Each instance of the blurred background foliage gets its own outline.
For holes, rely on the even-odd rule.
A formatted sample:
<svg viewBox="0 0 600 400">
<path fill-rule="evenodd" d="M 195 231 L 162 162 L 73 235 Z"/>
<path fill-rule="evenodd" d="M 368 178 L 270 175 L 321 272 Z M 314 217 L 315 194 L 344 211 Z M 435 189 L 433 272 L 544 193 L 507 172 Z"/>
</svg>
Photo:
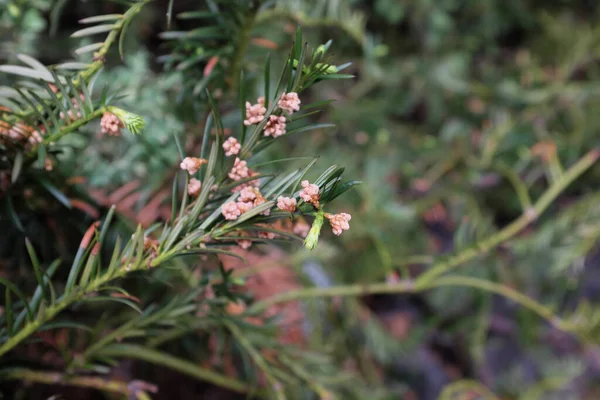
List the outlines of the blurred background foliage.
<svg viewBox="0 0 600 400">
<path fill-rule="evenodd" d="M 347 175 L 364 183 L 340 201 L 341 210 L 352 214 L 352 229 L 334 242 L 328 233 L 313 254 L 303 250 L 277 260 L 293 269 L 297 281 L 322 287 L 343 283 L 392 282 L 399 277 L 416 276 L 437 258 L 466 248 L 500 230 L 529 210 L 532 202 L 571 165 L 599 144 L 600 113 L 600 6 L 593 0 L 536 1 L 502 0 L 285 0 L 265 2 L 229 1 L 255 17 L 252 23 L 235 14 L 213 19 L 189 10 L 210 11 L 213 2 L 175 0 L 170 29 L 165 16 L 169 1 L 155 1 L 145 8 L 128 30 L 123 60 L 113 51 L 97 85 L 120 91 L 122 107 L 147 118 L 147 128 L 140 139 L 128 136 L 117 139 L 89 135 L 69 138 L 76 151 L 62 155 L 57 174 L 86 182 L 73 188 L 101 212 L 110 206 L 110 195 L 124 186 L 136 194 L 127 202 L 125 226 L 137 218 L 160 219 L 160 207 L 145 207 L 162 191 L 169 190 L 179 156 L 171 134 L 185 132 L 187 150 L 199 148 L 207 103 L 198 101 L 207 86 L 217 98 L 232 99 L 239 83 L 235 77 L 243 69 L 249 95 L 261 92 L 263 59 L 270 53 L 274 65 L 285 56 L 299 23 L 311 44 L 334 40 L 336 65 L 351 60 L 355 80 L 327 82 L 303 96 L 303 103 L 335 98 L 325 115 L 313 116 L 316 121 L 335 121 L 337 130 L 310 132 L 276 144 L 262 158 L 319 155 L 318 166 L 345 165 Z M 374 389 L 371 398 L 443 399 L 594 399 L 600 394 L 600 353 L 594 344 L 582 343 L 505 298 L 469 288 L 447 287 L 416 295 L 384 295 L 308 303 L 305 310 L 304 333 L 312 347 L 330 353 L 338 364 L 361 375 Z M 597 187 L 600 171 L 597 166 L 568 187 L 554 204 L 519 236 L 461 266 L 465 275 L 493 280 L 522 292 L 563 313 L 573 313 L 584 300 L 596 305 L 600 297 L 600 206 Z M 0 61 L 9 63 L 17 52 L 29 54 L 48 64 L 66 61 L 83 42 L 68 38 L 81 18 L 118 11 L 118 2 L 62 0 L 0 0 Z M 81 233 L 93 219 L 88 215 L 71 222 Z M 240 120 L 238 115 L 225 115 L 226 125 Z M 276 276 L 268 282 L 275 287 L 280 284 Z"/>
</svg>

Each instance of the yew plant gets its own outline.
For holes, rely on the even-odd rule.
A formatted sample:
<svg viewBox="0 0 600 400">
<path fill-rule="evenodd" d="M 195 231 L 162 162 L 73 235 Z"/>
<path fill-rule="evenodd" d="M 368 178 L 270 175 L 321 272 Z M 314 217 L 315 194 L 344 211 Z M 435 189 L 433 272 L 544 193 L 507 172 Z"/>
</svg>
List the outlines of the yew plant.
<svg viewBox="0 0 600 400">
<path fill-rule="evenodd" d="M 311 183 L 306 177 L 318 159 L 304 156 L 301 168 L 288 169 L 289 159 L 256 162 L 257 156 L 272 144 L 309 131 L 334 128 L 333 124 L 311 123 L 309 118 L 330 102 L 309 103 L 303 100 L 303 92 L 323 80 L 352 78 L 340 72 L 349 65 L 336 66 L 329 63 L 331 41 L 313 48 L 303 41 L 300 28 L 280 71 L 274 71 L 269 57 L 263 61 L 261 94 L 256 101 L 248 96 L 242 61 L 245 43 L 236 43 L 230 60 L 222 60 L 224 80 L 233 96 L 222 96 L 219 83 L 186 93 L 205 113 L 202 144 L 197 152 L 188 153 L 183 144 L 186 132 L 172 132 L 180 157 L 172 187 L 170 218 L 128 232 L 110 227 L 118 213 L 113 205 L 103 217 L 92 223 L 82 236 L 76 254 L 52 259 L 41 258 L 38 248 L 49 245 L 27 237 L 31 229 L 27 215 L 48 207 L 75 212 L 75 201 L 61 190 L 60 165 L 73 150 L 69 137 L 95 130 L 106 140 L 121 140 L 123 135 L 135 135 L 142 140 L 146 123 L 144 118 L 118 106 L 124 95 L 95 85 L 112 50 L 124 57 L 123 45 L 128 27 L 149 1 L 133 2 L 123 13 L 89 17 L 79 22 L 86 26 L 72 34 L 72 38 L 103 38 L 76 50 L 76 55 L 92 54 L 89 62 L 76 61 L 47 66 L 29 55 L 17 54 L 18 63 L 0 66 L 0 72 L 10 77 L 10 86 L 2 87 L 0 117 L 0 164 L 3 231 L 25 236 L 26 268 L 35 280 L 33 287 L 18 277 L 0 277 L 5 292 L 0 335 L 0 357 L 3 362 L 2 379 L 95 389 L 145 400 L 160 388 L 156 384 L 135 380 L 128 382 L 111 378 L 111 371 L 122 359 L 131 358 L 165 367 L 230 390 L 257 396 L 283 398 L 306 392 L 328 398 L 341 384 L 334 365 L 322 356 L 280 344 L 275 316 L 266 317 L 262 312 L 245 308 L 252 300 L 242 292 L 244 280 L 219 264 L 223 257 L 243 258 L 236 249 L 247 249 L 260 244 L 298 242 L 313 250 L 326 220 L 337 236 L 349 228 L 350 214 L 336 213 L 334 200 L 359 182 L 342 180 L 343 167 L 330 166 Z M 223 374 L 221 366 L 201 367 L 196 357 L 188 358 L 168 353 L 169 344 L 194 337 L 199 349 L 210 335 L 221 345 L 207 347 L 218 354 L 223 342 L 233 343 L 245 369 L 241 373 Z M 189 279 L 185 288 L 170 291 L 169 269 L 199 265 L 200 279 Z M 165 279 L 162 295 L 149 295 L 131 290 L 131 280 Z M 27 356 L 27 348 L 54 346 L 51 363 Z M 215 4 L 214 16 L 220 21 L 231 9 Z M 279 165 L 278 173 L 261 173 L 265 165 Z M 253 15 L 254 5 L 242 6 L 237 11 Z M 167 31 L 166 38 L 194 37 Z M 57 331 L 69 338 L 59 343 L 54 339 Z M 239 40 L 247 41 L 243 23 Z M 172 55 L 182 56 L 175 47 Z M 214 97 L 216 92 L 226 106 Z"/>
<path fill-rule="evenodd" d="M 425 99 L 466 89 L 492 102 L 497 94 L 554 115 L 553 99 L 565 93 L 584 102 L 586 87 L 571 83 L 572 56 L 564 68 L 564 80 L 524 94 L 481 84 L 454 83 L 450 67 L 437 68 L 444 91 L 427 84 L 433 72 L 413 68 L 432 60 L 377 64 L 388 50 L 365 31 L 365 16 L 351 7 L 364 2 L 209 0 L 177 13 L 178 1 L 87 2 L 115 12 L 85 17 L 69 39 L 78 44 L 72 60 L 53 64 L 27 53 L 41 43 L 16 34 L 6 63 L 0 67 L 0 284 L 3 291 L 0 320 L 0 394 L 24 398 L 43 394 L 102 393 L 110 398 L 147 399 L 176 391 L 161 375 L 176 374 L 179 380 L 210 385 L 247 398 L 306 399 L 389 399 L 404 394 L 381 369 L 394 364 L 402 348 L 356 298 L 379 294 L 436 295 L 456 288 L 505 298 L 532 317 L 586 345 L 597 345 L 600 332 L 600 311 L 585 300 L 566 310 L 557 299 L 550 301 L 495 277 L 492 260 L 526 263 L 531 259 L 548 257 L 563 268 L 589 253 L 597 244 L 598 193 L 586 195 L 558 214 L 551 214 L 561 196 L 595 166 L 600 155 L 596 146 L 582 146 L 565 157 L 551 140 L 541 140 L 529 151 L 507 151 L 499 144 L 510 137 L 503 123 L 485 125 L 486 135 L 462 135 L 463 123 L 446 130 L 463 144 L 449 150 L 448 143 L 416 133 L 392 150 L 384 128 L 372 148 L 387 147 L 384 153 L 367 150 L 368 133 L 356 132 L 355 172 L 369 177 L 356 191 L 362 204 L 350 215 L 338 199 L 361 182 L 342 179 L 345 167 L 334 165 L 318 170 L 318 155 L 342 152 L 341 147 L 311 143 L 317 154 L 274 156 L 292 148 L 302 150 L 308 135 L 336 130 L 319 112 L 333 106 L 322 83 L 353 85 L 350 64 L 335 65 L 331 39 L 308 44 L 300 26 L 337 28 L 364 52 L 363 81 L 349 92 L 339 122 L 349 130 L 360 119 L 386 126 L 402 98 L 393 79 L 407 79 L 410 95 Z M 427 254 L 393 226 L 408 220 L 395 192 L 394 167 L 380 155 L 401 148 L 401 161 L 424 192 L 452 170 L 458 172 L 442 186 L 448 190 L 432 192 L 412 207 L 414 213 L 441 200 L 465 202 L 455 212 L 462 220 L 451 254 Z M 264 270 L 324 247 L 320 234 L 343 236 L 345 250 L 331 266 L 365 280 L 347 278 L 345 284 L 302 285 L 300 277 L 272 294 L 249 291 L 250 282 L 262 279 Z M 474 176 L 487 177 L 489 170 L 505 181 L 518 215 L 496 227 L 472 199 L 486 187 L 460 188 Z M 150 7 L 160 11 L 165 30 L 155 37 L 160 56 L 150 62 L 130 48 L 141 42 Z M 14 1 L 0 17 L 0 28 L 18 26 L 28 6 L 59 16 L 67 1 Z M 477 380 L 459 379 L 440 393 L 446 399 L 475 395 L 495 400 L 498 396 Z M 78 174 L 80 167 L 118 185 L 97 189 Z M 376 2 L 383 17 L 399 20 L 405 12 L 393 2 Z M 417 32 L 438 14 L 420 6 L 413 16 Z M 262 36 L 271 29 L 282 29 L 275 37 L 293 37 L 282 54 L 278 43 Z M 410 334 L 412 342 L 426 343 L 427 320 Z M 475 339 L 483 344 L 487 319 L 478 317 Z M 126 101 L 149 88 L 143 107 Z M 230 268 L 231 260 L 245 262 L 252 257 L 246 268 Z M 440 31 L 428 43 L 455 37 Z M 278 276 L 262 288 L 280 285 L 285 278 Z M 486 105 L 475 99 L 468 104 L 476 111 Z M 136 182 L 130 177 L 141 170 L 148 173 Z M 361 99 L 376 92 L 378 104 Z M 589 51 L 576 51 L 586 65 Z M 276 249 L 282 257 L 274 261 L 268 256 Z M 405 250 L 422 253 L 402 259 Z M 430 49 L 416 52 L 430 57 Z"/>
</svg>

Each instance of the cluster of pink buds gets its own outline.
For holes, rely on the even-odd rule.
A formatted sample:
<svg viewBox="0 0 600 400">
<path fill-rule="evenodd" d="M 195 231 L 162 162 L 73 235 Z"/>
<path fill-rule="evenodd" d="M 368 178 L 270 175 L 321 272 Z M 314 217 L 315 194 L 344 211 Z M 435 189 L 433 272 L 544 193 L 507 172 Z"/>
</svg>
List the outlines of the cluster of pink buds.
<svg viewBox="0 0 600 400">
<path fill-rule="evenodd" d="M 323 215 L 329 220 L 333 233 L 338 236 L 344 231 L 350 229 L 349 222 L 351 219 L 351 215 L 346 213 L 332 214 L 327 213 Z"/>
<path fill-rule="evenodd" d="M 231 201 L 224 203 L 221 208 L 222 215 L 224 216 L 226 220 L 236 220 L 241 214 L 241 212 L 236 202 L 232 201 Z"/>
<path fill-rule="evenodd" d="M 299 111 L 301 102 L 299 98 L 297 93 L 293 92 L 287 93 L 284 92 L 278 102 L 278 107 L 290 114 L 296 111 Z"/>
<path fill-rule="evenodd" d="M 286 120 L 285 116 L 279 116 L 271 115 L 264 129 L 264 136 L 271 136 L 275 138 L 284 135 L 286 132 Z"/>
<path fill-rule="evenodd" d="M 207 160 L 199 158 L 193 157 L 186 157 L 180 164 L 180 168 L 183 170 L 188 171 L 189 175 L 194 175 L 199 170 L 202 165 L 207 163 Z"/>
<path fill-rule="evenodd" d="M 238 181 L 253 176 L 258 175 L 258 173 L 249 169 L 246 161 L 236 158 L 234 165 L 228 174 L 229 178 L 234 181 Z M 255 187 L 259 186 L 259 180 L 257 179 L 236 186 L 230 191 L 234 192 L 238 192 L 248 187 Z"/>
<path fill-rule="evenodd" d="M 257 104 L 252 105 L 248 102 L 246 102 L 246 118 L 244 121 L 244 125 L 248 126 L 253 124 L 257 124 L 261 122 L 264 118 L 266 111 L 267 111 L 264 105 L 265 101 L 264 97 L 259 97 Z"/>
<path fill-rule="evenodd" d="M 201 188 L 201 182 L 195 178 L 191 178 L 188 184 L 188 194 L 192 196 L 197 196 L 200 194 Z"/>
<path fill-rule="evenodd" d="M 248 102 L 246 102 L 246 118 L 244 121 L 244 125 L 248 126 L 262 122 L 265 118 L 266 110 L 264 97 L 260 97 L 257 104 L 252 105 Z M 287 121 L 285 115 L 270 115 L 264 127 L 264 135 L 268 137 L 272 137 L 276 138 L 285 134 L 286 132 L 286 123 Z M 301 101 L 300 100 L 297 93 L 293 92 L 287 93 L 284 92 L 281 96 L 277 103 L 279 108 L 290 115 L 299 110 Z M 238 154 L 233 152 L 230 154 Z"/>
<path fill-rule="evenodd" d="M 314 207 L 319 208 L 319 201 L 320 197 L 319 192 L 319 187 L 315 184 L 310 184 L 308 180 L 305 180 L 301 182 L 302 189 L 299 193 L 300 198 L 306 202 L 312 204 Z"/>
<path fill-rule="evenodd" d="M 252 246 L 252 241 L 248 239 L 238 239 L 237 241 L 236 239 L 237 244 L 243 249 L 246 250 Z M 248 233 L 244 231 L 238 231 L 238 235 L 241 236 L 250 236 L 249 233 Z"/>
<path fill-rule="evenodd" d="M 291 212 L 291 213 L 295 212 L 297 203 L 296 199 L 294 198 L 279 196 L 277 200 L 277 206 L 280 210 L 285 211 Z"/>
<path fill-rule="evenodd" d="M 223 144 L 223 148 L 227 157 L 239 154 L 239 153 L 241 149 L 241 145 L 236 138 L 230 137 Z"/>
<path fill-rule="evenodd" d="M 229 178 L 236 181 L 246 178 L 250 176 L 246 161 L 242 160 L 238 157 L 236 157 L 234 165 L 228 174 Z"/>
<path fill-rule="evenodd" d="M 238 202 L 230 201 L 224 204 L 221 209 L 222 215 L 228 220 L 235 220 L 241 215 L 266 202 L 267 201 L 261 193 L 258 187 L 244 187 L 241 191 L 237 201 Z M 270 213 L 270 208 L 261 213 L 268 216 Z"/>
<path fill-rule="evenodd" d="M 105 112 L 102 117 L 100 122 L 102 134 L 107 134 L 110 136 L 121 136 L 121 130 L 124 126 L 123 122 L 114 114 L 109 112 Z"/>
</svg>

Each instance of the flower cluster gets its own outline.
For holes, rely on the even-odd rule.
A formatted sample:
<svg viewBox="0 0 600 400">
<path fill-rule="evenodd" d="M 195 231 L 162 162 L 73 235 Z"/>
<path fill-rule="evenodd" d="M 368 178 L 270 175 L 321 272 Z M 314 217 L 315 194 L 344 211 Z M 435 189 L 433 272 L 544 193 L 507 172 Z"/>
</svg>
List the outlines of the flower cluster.
<svg viewBox="0 0 600 400">
<path fill-rule="evenodd" d="M 200 194 L 201 188 L 201 182 L 195 178 L 191 178 L 188 184 L 188 194 L 192 196 L 197 196 Z"/>
<path fill-rule="evenodd" d="M 110 136 L 121 136 L 121 130 L 124 126 L 123 122 L 115 115 L 109 112 L 105 112 L 102 117 L 100 122 L 102 134 L 107 134 Z"/>
<path fill-rule="evenodd" d="M 260 179 L 245 182 L 259 173 L 250 169 L 247 162 L 239 157 L 242 145 L 235 137 L 229 137 L 222 145 L 226 157 L 236 156 L 232 167 L 228 172 L 228 178 L 235 182 L 245 181 L 231 189 L 232 192 L 240 192 L 236 200 L 228 201 L 221 205 L 220 211 L 225 220 L 233 221 L 267 201 L 259 189 Z M 266 115 L 265 99 L 261 96 L 256 104 L 246 103 L 246 118 L 243 122 L 245 126 L 263 123 L 264 136 L 276 138 L 286 133 L 287 116 L 299 110 L 301 102 L 296 92 L 282 93 L 277 103 L 280 112 L 272 115 Z M 349 229 L 350 215 L 345 213 L 335 214 L 324 213 L 321 209 L 312 228 L 300 214 L 294 223 L 288 219 L 289 225 L 286 230 L 294 232 L 297 236 L 306 237 L 314 230 L 320 230 L 325 217 L 329 220 L 334 234 L 339 235 L 344 231 Z M 319 186 L 304 179 L 301 183 L 301 188 L 296 197 L 278 196 L 276 205 L 279 210 L 291 213 L 296 213 L 299 199 L 317 209 L 321 207 L 321 196 Z M 251 246 L 253 238 L 272 240 L 276 237 L 276 233 L 269 230 L 259 230 L 253 231 L 239 230 L 230 233 L 237 237 L 233 238 L 242 249 L 247 249 Z M 191 157 L 187 157 L 181 163 L 180 168 L 194 175 L 206 160 Z M 198 196 L 202 187 L 201 181 L 191 178 L 188 185 L 188 193 L 193 196 Z M 267 209 L 261 214 L 268 216 L 271 210 Z M 260 226 L 270 227 L 264 224 Z"/>
<path fill-rule="evenodd" d="M 295 212 L 297 203 L 296 199 L 287 197 L 279 196 L 277 200 L 277 207 L 281 210 L 291 212 L 291 213 Z"/>
<path fill-rule="evenodd" d="M 229 137 L 223 144 L 223 148 L 227 157 L 239 154 L 239 153 L 241 149 L 241 145 L 238 141 L 238 140 L 232 137 Z"/>
<path fill-rule="evenodd" d="M 267 201 L 261 193 L 259 188 L 247 186 L 241 190 L 237 202 L 231 201 L 223 204 L 221 211 L 226 220 L 235 220 L 241 215 L 266 202 Z M 261 213 L 268 216 L 270 213 L 270 208 Z"/>
<path fill-rule="evenodd" d="M 315 184 L 311 184 L 307 179 L 301 182 L 302 189 L 298 194 L 301 199 L 307 203 L 311 204 L 316 208 L 320 208 L 320 201 L 319 187 Z M 325 213 L 324 217 L 328 219 L 332 228 L 333 233 L 338 236 L 344 231 L 350 229 L 349 222 L 351 219 L 351 215 L 346 213 L 334 214 Z M 285 210 L 287 198 L 282 198 L 278 199 L 278 208 Z"/>
<path fill-rule="evenodd" d="M 229 178 L 234 181 L 238 181 L 253 176 L 258 175 L 258 173 L 249 169 L 245 160 L 242 160 L 237 156 L 234 165 L 228 174 Z M 232 192 L 238 192 L 242 190 L 247 187 L 257 187 L 259 184 L 259 180 L 257 179 L 238 185 L 232 189 Z"/>
<path fill-rule="evenodd" d="M 314 207 L 319 208 L 319 200 L 320 198 L 318 185 L 314 184 L 310 184 L 308 180 L 305 180 L 301 182 L 302 189 L 299 193 L 300 198 L 304 201 L 313 205 Z"/>
<path fill-rule="evenodd" d="M 242 249 L 246 250 L 251 247 L 252 243 L 252 240 L 246 239 L 239 239 L 235 241 L 237 242 L 237 243 Z M 236 233 L 240 236 L 248 237 L 251 235 L 247 232 L 243 231 L 239 231 Z"/>
<path fill-rule="evenodd" d="M 266 110 L 264 97 L 260 97 L 257 104 L 253 105 L 246 101 L 246 118 L 244 121 L 244 125 L 248 126 L 262 122 L 265 118 Z M 264 136 L 276 138 L 285 134 L 286 132 L 286 117 L 283 115 L 270 115 L 264 127 Z M 278 101 L 277 104 L 279 108 L 290 115 L 299 110 L 301 101 L 300 100 L 297 93 L 293 92 L 287 93 L 284 92 Z"/>
<path fill-rule="evenodd" d="M 236 220 L 241 214 L 241 212 L 236 202 L 232 201 L 231 201 L 224 203 L 221 208 L 222 215 L 224 216 L 226 220 Z"/>
<path fill-rule="evenodd" d="M 202 165 L 207 163 L 207 160 L 199 158 L 191 157 L 186 157 L 180 164 L 180 168 L 183 170 L 188 171 L 189 175 L 194 175 L 199 170 Z"/>
<path fill-rule="evenodd" d="M 244 125 L 248 126 L 253 124 L 257 124 L 261 122 L 264 118 L 266 111 L 267 111 L 264 105 L 265 101 L 264 97 L 258 97 L 258 104 L 252 105 L 248 102 L 246 102 L 246 120 L 244 120 Z"/>
<path fill-rule="evenodd" d="M 328 219 L 332 228 L 333 233 L 338 236 L 344 231 L 350 229 L 349 222 L 351 219 L 351 215 L 346 213 L 332 214 L 327 213 L 323 216 Z"/>
<path fill-rule="evenodd" d="M 287 93 L 284 92 L 278 102 L 278 106 L 283 110 L 291 114 L 296 111 L 299 111 L 301 102 L 299 98 L 297 93 L 293 92 Z"/>
<path fill-rule="evenodd" d="M 264 129 L 264 136 L 271 136 L 275 138 L 284 135 L 286 132 L 286 120 L 285 116 L 279 116 L 271 115 Z"/>
<path fill-rule="evenodd" d="M 234 165 L 228 174 L 229 178 L 236 181 L 246 178 L 250 176 L 250 171 L 245 160 L 242 160 L 238 157 L 236 157 Z"/>
</svg>

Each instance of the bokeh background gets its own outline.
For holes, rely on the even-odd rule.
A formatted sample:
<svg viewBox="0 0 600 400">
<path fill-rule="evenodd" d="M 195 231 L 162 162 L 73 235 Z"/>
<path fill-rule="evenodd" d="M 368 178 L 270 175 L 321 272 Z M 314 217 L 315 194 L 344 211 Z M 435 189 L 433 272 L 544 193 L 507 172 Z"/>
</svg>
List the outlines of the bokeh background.
<svg viewBox="0 0 600 400">
<path fill-rule="evenodd" d="M 336 100 L 312 120 L 338 124 L 335 130 L 309 132 L 278 144 L 261 157 L 321 156 L 317 166 L 345 165 L 347 177 L 364 183 L 336 201 L 338 209 L 352 214 L 351 229 L 338 239 L 327 232 L 314 252 L 298 248 L 264 248 L 250 256 L 252 266 L 271 261 L 281 266 L 262 273 L 248 288 L 255 296 L 277 293 L 305 285 L 325 286 L 344 283 L 390 282 L 420 273 L 436 258 L 457 252 L 500 230 L 523 213 L 523 201 L 513 189 L 514 178 L 522 181 L 535 200 L 560 172 L 600 143 L 600 5 L 592 0 L 539 1 L 535 0 L 278 0 L 258 13 L 243 60 L 250 94 L 260 95 L 262 67 L 268 53 L 278 66 L 292 43 L 298 23 L 311 45 L 333 40 L 333 63 L 351 62 L 352 80 L 325 82 L 304 96 L 303 101 Z M 459 380 L 480 382 L 502 399 L 595 399 L 600 397 L 600 351 L 592 344 L 582 343 L 505 298 L 468 288 L 443 288 L 416 295 L 379 295 L 281 309 L 295 326 L 284 340 L 307 343 L 333 355 L 337 362 L 380 389 L 382 398 L 436 400 L 445 386 Z M 123 61 L 114 51 L 97 83 L 122 92 L 122 107 L 145 117 L 149 123 L 142 137 L 124 136 L 118 140 L 96 136 L 94 130 L 68 139 L 75 150 L 64 154 L 56 171 L 65 177 L 64 191 L 83 200 L 75 214 L 62 215 L 60 209 L 46 210 L 26 222 L 37 229 L 40 244 L 46 235 L 62 239 L 44 250 L 46 258 L 69 253 L 87 226 L 113 203 L 118 203 L 121 230 L 131 229 L 138 222 L 147 225 L 168 215 L 171 183 L 180 159 L 171 133 L 185 133 L 188 152 L 199 148 L 207 109 L 189 100 L 209 87 L 225 100 L 230 96 L 226 74 L 205 79 L 210 59 L 228 55 L 227 39 L 210 30 L 194 39 L 165 34 L 167 1 L 157 0 L 145 8 L 128 30 Z M 553 206 L 518 237 L 460 267 L 465 274 L 502 283 L 567 313 L 584 299 L 594 304 L 600 299 L 600 215 L 599 168 L 592 169 L 568 188 Z M 29 54 L 49 65 L 66 61 L 83 42 L 69 38 L 81 18 L 120 11 L 119 2 L 70 0 L 0 0 L 0 63 L 12 62 L 17 52 Z M 155 398 L 235 398 L 226 393 L 170 372 L 156 373 L 133 363 L 120 366 L 123 376 L 150 376 L 164 388 Z M 174 17 L 171 32 L 205 27 L 202 19 Z M 205 2 L 174 0 L 173 15 L 207 8 Z M 3 239 L 3 260 L 10 256 L 18 236 Z M 97 398 L 86 392 L 66 392 L 66 398 Z M 38 387 L 39 396 L 56 392 Z M 473 392 L 460 399 L 481 399 Z"/>
</svg>

